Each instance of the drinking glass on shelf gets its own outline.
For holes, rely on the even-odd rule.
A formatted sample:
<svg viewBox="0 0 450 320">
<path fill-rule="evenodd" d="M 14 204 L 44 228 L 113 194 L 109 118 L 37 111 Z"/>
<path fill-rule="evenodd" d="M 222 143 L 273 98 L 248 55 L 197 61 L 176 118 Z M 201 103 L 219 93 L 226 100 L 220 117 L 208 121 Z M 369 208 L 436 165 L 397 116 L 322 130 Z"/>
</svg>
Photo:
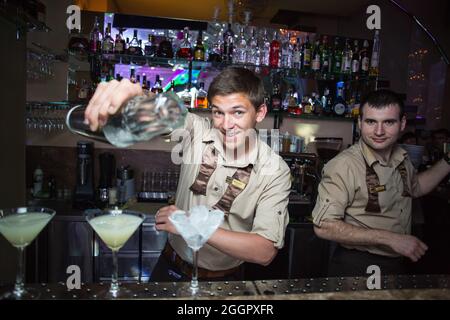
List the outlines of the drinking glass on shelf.
<svg viewBox="0 0 450 320">
<path fill-rule="evenodd" d="M 17 207 L 19 208 L 0 209 L 0 232 L 12 245 L 18 249 L 18 270 L 13 291 L 5 294 L 0 299 L 11 299 L 13 300 L 38 298 L 39 292 L 31 288 L 26 288 L 24 284 L 25 266 L 25 249 L 37 236 L 44 228 L 54 216 L 56 212 L 52 209 L 40 207 Z"/>
</svg>

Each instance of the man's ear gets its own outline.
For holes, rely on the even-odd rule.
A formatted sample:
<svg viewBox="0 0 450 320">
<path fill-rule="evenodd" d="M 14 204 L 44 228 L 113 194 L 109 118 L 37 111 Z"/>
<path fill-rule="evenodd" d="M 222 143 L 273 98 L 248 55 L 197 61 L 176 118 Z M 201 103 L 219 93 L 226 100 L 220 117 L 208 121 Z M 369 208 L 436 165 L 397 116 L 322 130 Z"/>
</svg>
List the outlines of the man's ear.
<svg viewBox="0 0 450 320">
<path fill-rule="evenodd" d="M 259 106 L 256 111 L 256 122 L 262 122 L 265 117 L 268 111 L 266 104 L 263 104 Z"/>
<path fill-rule="evenodd" d="M 401 120 L 401 132 L 403 132 L 406 126 L 407 121 L 406 119 L 406 115 L 403 115 L 402 119 Z"/>
<path fill-rule="evenodd" d="M 358 128 L 360 132 L 361 130 L 361 126 L 362 120 L 360 115 L 358 118 Z"/>
</svg>

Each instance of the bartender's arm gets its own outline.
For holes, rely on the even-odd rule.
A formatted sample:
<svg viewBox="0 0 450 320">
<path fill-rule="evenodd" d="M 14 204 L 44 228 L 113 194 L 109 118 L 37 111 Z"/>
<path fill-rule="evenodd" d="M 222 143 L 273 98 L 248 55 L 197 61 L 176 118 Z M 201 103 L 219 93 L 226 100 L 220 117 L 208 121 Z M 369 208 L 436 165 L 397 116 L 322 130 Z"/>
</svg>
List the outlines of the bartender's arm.
<svg viewBox="0 0 450 320">
<path fill-rule="evenodd" d="M 420 188 L 420 193 L 416 196 L 421 196 L 425 195 L 433 190 L 440 182 L 443 178 L 450 174 L 450 163 L 445 160 L 446 159 L 442 159 L 429 169 L 418 174 L 418 181 Z M 450 151 L 447 154 L 447 160 L 450 156 Z"/>
<path fill-rule="evenodd" d="M 354 194 L 354 187 L 352 184 L 352 179 L 348 179 L 349 170 L 344 164 L 336 166 L 325 168 L 322 180 L 319 186 L 317 202 L 312 214 L 314 219 L 314 230 L 317 236 L 324 239 L 334 241 L 342 244 L 368 246 L 385 246 L 390 248 L 395 252 L 410 259 L 415 262 L 419 260 L 424 254 L 427 249 L 426 245 L 414 236 L 377 229 L 369 229 L 352 225 L 343 221 L 345 209 L 349 205 Z M 347 175 L 344 182 L 343 175 Z"/>
</svg>

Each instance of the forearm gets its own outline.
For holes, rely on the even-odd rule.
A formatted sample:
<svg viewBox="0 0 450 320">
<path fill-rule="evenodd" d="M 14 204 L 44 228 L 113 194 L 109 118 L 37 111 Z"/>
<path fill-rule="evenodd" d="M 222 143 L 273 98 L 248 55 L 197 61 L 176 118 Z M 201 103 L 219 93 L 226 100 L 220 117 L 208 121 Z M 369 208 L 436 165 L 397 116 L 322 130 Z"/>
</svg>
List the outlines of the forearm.
<svg viewBox="0 0 450 320">
<path fill-rule="evenodd" d="M 445 160 L 441 160 L 434 165 L 434 166 L 418 175 L 418 180 L 420 188 L 420 193 L 418 196 L 424 195 L 430 192 L 439 184 L 442 179 L 450 173 L 450 166 Z"/>
<path fill-rule="evenodd" d="M 389 246 L 396 234 L 388 231 L 375 229 L 367 229 L 349 224 L 342 221 L 326 220 L 322 222 L 321 227 L 314 227 L 316 235 L 324 239 L 350 245 L 378 245 Z"/>
<path fill-rule="evenodd" d="M 277 249 L 274 247 L 273 242 L 257 234 L 248 233 L 231 231 L 220 228 L 208 239 L 208 244 L 214 247 L 224 253 L 243 261 L 265 265 L 269 265 L 277 253 Z"/>
</svg>

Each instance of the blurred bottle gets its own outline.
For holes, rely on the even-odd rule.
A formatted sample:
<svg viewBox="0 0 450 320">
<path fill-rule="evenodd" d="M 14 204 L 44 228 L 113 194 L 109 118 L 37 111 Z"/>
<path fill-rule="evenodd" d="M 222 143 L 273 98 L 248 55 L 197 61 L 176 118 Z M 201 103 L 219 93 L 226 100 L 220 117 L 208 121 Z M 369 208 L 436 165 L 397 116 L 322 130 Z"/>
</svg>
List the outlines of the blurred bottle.
<svg viewBox="0 0 450 320">
<path fill-rule="evenodd" d="M 89 48 L 91 53 L 101 53 L 102 47 L 102 34 L 100 30 L 98 18 L 96 15 L 93 28 L 90 33 L 89 40 Z"/>
<path fill-rule="evenodd" d="M 381 48 L 380 45 L 380 41 L 379 30 L 376 30 L 375 33 L 373 46 L 371 58 L 370 63 L 369 76 L 371 76 L 375 77 L 379 76 L 379 66 L 380 52 Z"/>
</svg>

